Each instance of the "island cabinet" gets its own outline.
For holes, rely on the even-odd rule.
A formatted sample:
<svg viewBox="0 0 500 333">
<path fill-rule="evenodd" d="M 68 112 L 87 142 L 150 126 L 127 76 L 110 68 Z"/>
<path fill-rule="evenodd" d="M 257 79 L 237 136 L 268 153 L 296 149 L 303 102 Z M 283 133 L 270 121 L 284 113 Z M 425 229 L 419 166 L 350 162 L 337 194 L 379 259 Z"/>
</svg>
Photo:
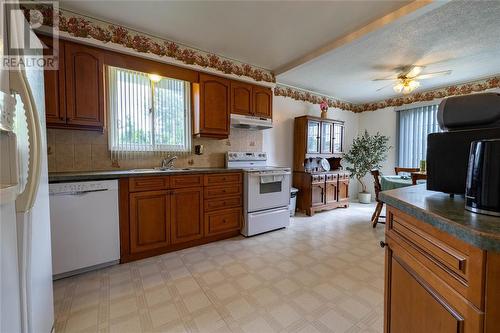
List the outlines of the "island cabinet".
<svg viewBox="0 0 500 333">
<path fill-rule="evenodd" d="M 194 174 L 163 176 L 140 176 L 120 179 L 120 222 L 121 262 L 126 262 L 238 235 L 241 227 L 242 219 L 242 173 L 232 173 Z"/>
<path fill-rule="evenodd" d="M 456 238 L 420 220 L 393 207 L 387 206 L 386 241 L 380 244 L 386 247 L 385 280 L 385 333 L 419 333 L 424 332 L 447 333 L 500 332 L 499 310 L 500 298 L 500 257 L 498 253 L 484 250 Z"/>
<path fill-rule="evenodd" d="M 330 171 L 332 172 L 319 173 L 297 172 L 293 172 L 293 183 L 295 187 L 299 189 L 297 197 L 297 210 L 304 212 L 310 216 L 319 211 L 342 207 L 348 208 L 349 204 L 349 194 L 348 190 L 349 182 L 349 173 L 345 171 Z"/>
</svg>

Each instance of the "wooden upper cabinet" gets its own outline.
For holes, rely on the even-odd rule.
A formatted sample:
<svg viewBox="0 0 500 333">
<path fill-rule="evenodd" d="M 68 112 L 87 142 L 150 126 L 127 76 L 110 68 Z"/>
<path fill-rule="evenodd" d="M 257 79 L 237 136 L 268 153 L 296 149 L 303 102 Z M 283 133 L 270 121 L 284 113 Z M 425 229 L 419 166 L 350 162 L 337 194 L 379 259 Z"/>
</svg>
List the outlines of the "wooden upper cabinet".
<svg viewBox="0 0 500 333">
<path fill-rule="evenodd" d="M 171 197 L 172 244 L 174 244 L 186 242 L 202 238 L 204 226 L 203 219 L 203 188 L 199 187 L 193 187 L 173 190 Z"/>
<path fill-rule="evenodd" d="M 104 122 L 103 63 L 103 52 L 97 49 L 74 43 L 65 43 L 65 50 L 66 97 L 67 95 L 66 105 L 67 123 L 71 125 L 99 128 L 103 128 Z"/>
<path fill-rule="evenodd" d="M 258 86 L 254 86 L 252 90 L 253 103 L 254 115 L 258 117 L 268 118 L 272 118 L 272 92 L 270 88 L 262 87 Z"/>
<path fill-rule="evenodd" d="M 235 114 L 248 115 L 253 115 L 252 100 L 252 85 L 235 81 L 231 81 L 231 113 Z"/>
<path fill-rule="evenodd" d="M 215 76 L 204 74 L 200 74 L 199 82 L 199 86 L 193 84 L 194 102 L 195 111 L 194 114 L 194 130 L 193 134 L 200 137 L 206 137 L 222 139 L 227 138 L 229 134 L 230 116 L 230 81 L 226 79 Z"/>
<path fill-rule="evenodd" d="M 131 193 L 130 196 L 130 250 L 132 254 L 164 247 L 170 244 L 170 196 L 166 190 L 161 191 L 150 191 Z"/>
<path fill-rule="evenodd" d="M 64 41 L 59 40 L 58 61 L 59 68 L 64 70 L 45 70 L 44 73 L 45 101 L 45 113 L 47 126 L 66 124 L 65 92 L 64 59 Z M 51 37 L 43 36 L 39 36 L 40 40 L 44 43 L 47 48 L 44 48 L 44 55 L 50 55 L 54 53 L 53 44 L 53 40 Z"/>
</svg>

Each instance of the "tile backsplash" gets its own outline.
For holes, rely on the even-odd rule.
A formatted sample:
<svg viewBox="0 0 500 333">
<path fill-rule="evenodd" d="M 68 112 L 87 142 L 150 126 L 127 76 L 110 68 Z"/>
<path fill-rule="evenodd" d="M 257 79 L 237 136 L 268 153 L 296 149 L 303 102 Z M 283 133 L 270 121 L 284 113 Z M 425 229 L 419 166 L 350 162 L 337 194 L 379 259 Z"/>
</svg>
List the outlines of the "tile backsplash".
<svg viewBox="0 0 500 333">
<path fill-rule="evenodd" d="M 129 169 L 138 168 L 146 168 L 159 166 L 162 158 L 161 156 L 154 156 L 144 159 L 121 160 L 113 163 L 108 148 L 107 132 L 102 133 L 90 131 L 59 129 L 47 129 L 47 148 L 49 172 L 62 172 Z M 193 139 L 193 145 L 204 145 L 204 155 L 194 155 L 180 156 L 175 163 L 175 167 L 223 167 L 226 151 L 262 151 L 262 132 L 237 129 L 231 129 L 231 133 L 228 139 L 220 140 L 200 138 Z"/>
</svg>

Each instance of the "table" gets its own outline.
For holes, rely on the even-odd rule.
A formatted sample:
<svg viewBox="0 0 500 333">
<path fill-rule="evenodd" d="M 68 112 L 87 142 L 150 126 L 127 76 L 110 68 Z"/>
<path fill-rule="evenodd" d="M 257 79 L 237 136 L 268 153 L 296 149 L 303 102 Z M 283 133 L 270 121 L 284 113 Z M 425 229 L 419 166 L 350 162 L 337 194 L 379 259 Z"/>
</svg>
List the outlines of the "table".
<svg viewBox="0 0 500 333">
<path fill-rule="evenodd" d="M 417 184 L 417 181 L 420 180 L 426 180 L 427 178 L 427 176 L 426 171 L 422 171 L 418 172 L 412 172 L 411 175 L 412 182 L 413 184 Z"/>
<path fill-rule="evenodd" d="M 407 177 L 396 175 L 390 175 L 386 176 L 381 176 L 381 189 L 382 191 L 399 188 L 405 187 L 413 185 L 411 177 Z"/>
</svg>

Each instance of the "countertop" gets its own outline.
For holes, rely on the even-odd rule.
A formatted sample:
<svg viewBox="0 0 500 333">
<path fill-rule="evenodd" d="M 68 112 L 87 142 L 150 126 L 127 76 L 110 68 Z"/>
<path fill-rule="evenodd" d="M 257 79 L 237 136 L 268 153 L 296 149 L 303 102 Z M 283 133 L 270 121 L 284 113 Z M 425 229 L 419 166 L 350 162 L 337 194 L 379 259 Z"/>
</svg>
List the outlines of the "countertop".
<svg viewBox="0 0 500 333">
<path fill-rule="evenodd" d="M 500 217 L 496 217 L 473 213 L 465 210 L 465 201 L 463 196 L 456 196 L 451 198 L 448 194 L 426 190 L 425 184 L 421 185 L 413 186 L 391 190 L 383 191 L 379 194 L 380 199 L 388 205 L 398 209 L 455 237 L 479 248 L 496 252 L 500 252 Z"/>
<path fill-rule="evenodd" d="M 107 180 L 116 179 L 127 177 L 148 176 L 157 176 L 161 175 L 166 176 L 172 175 L 189 174 L 211 173 L 230 172 L 241 172 L 243 169 L 213 168 L 190 168 L 186 169 L 178 169 L 165 171 L 150 169 L 115 170 L 105 171 L 95 171 L 73 172 L 61 172 L 49 173 L 49 183 L 80 181 Z"/>
</svg>

